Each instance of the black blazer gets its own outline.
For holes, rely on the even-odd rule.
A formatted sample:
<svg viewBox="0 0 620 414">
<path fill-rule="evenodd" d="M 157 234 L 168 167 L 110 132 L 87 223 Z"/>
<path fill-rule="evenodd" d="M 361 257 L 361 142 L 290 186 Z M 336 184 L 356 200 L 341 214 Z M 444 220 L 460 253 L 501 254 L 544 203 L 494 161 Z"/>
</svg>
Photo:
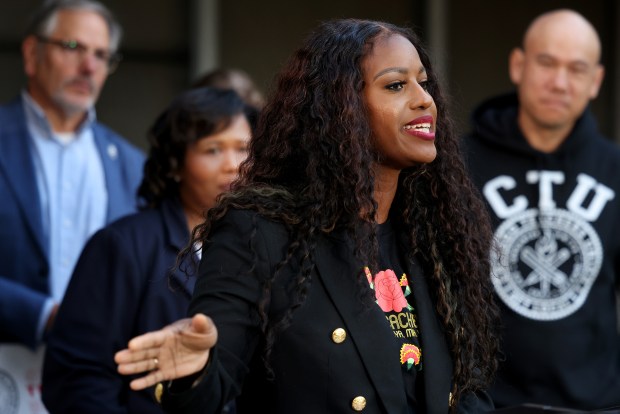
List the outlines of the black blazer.
<svg viewBox="0 0 620 414">
<path fill-rule="evenodd" d="M 279 262 L 286 256 L 289 236 L 284 226 L 262 218 L 256 212 L 232 211 L 217 223 L 205 248 L 189 314 L 200 312 L 210 316 L 218 328 L 218 342 L 211 354 L 204 379 L 193 389 L 183 392 L 184 381 L 176 381 L 164 394 L 163 403 L 169 413 L 217 413 L 224 402 L 239 395 L 237 408 L 239 414 L 261 412 L 289 414 L 353 413 L 353 400 L 360 396 L 365 403 L 364 413 L 409 414 L 398 356 L 399 349 L 385 316 L 379 307 L 364 307 L 357 289 L 359 282 L 356 277 L 363 266 L 354 259 L 352 242 L 345 236 L 321 236 L 314 255 L 316 264 L 304 302 L 294 313 L 291 325 L 278 335 L 271 359 L 276 381 L 265 381 L 257 304 L 261 296 L 261 281 L 275 272 Z M 424 276 L 413 281 L 423 351 L 425 356 L 423 372 L 427 407 L 422 412 L 431 414 L 448 412 L 453 364 Z M 287 265 L 273 284 L 268 316 L 281 315 L 290 305 L 291 296 L 288 291 L 288 283 L 296 272 L 292 265 Z M 463 406 L 463 412 L 483 412 L 482 403 L 487 401 L 470 398 Z M 333 333 L 338 328 L 344 329 L 346 336 L 343 341 L 335 340 Z M 409 269 L 410 274 L 420 274 Z"/>
</svg>

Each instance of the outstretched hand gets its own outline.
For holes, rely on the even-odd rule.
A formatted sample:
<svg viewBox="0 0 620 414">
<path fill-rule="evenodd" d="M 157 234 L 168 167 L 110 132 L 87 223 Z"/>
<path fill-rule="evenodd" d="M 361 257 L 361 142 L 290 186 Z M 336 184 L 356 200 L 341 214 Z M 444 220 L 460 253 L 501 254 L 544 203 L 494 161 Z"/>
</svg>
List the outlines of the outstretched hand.
<svg viewBox="0 0 620 414">
<path fill-rule="evenodd" d="M 161 382 L 188 376 L 202 370 L 208 361 L 210 349 L 217 343 L 217 330 L 212 320 L 203 314 L 197 314 L 193 317 L 179 320 L 157 331 L 150 332 L 133 338 L 128 344 L 128 348 L 115 353 L 115 361 L 118 365 L 118 372 L 125 375 L 148 373 L 130 382 L 132 390 L 141 390 Z"/>
</svg>

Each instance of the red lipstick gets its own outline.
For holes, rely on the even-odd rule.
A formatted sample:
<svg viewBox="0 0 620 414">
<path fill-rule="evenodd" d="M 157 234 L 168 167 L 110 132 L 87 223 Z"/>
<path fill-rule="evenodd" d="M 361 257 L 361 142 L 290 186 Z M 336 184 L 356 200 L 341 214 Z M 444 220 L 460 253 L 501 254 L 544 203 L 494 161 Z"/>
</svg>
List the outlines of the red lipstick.
<svg viewBox="0 0 620 414">
<path fill-rule="evenodd" d="M 420 117 L 413 120 L 404 126 L 403 129 L 406 134 L 410 135 L 426 140 L 435 140 L 435 133 L 433 129 L 433 125 L 434 118 L 430 115 L 426 115 L 421 117 Z"/>
</svg>

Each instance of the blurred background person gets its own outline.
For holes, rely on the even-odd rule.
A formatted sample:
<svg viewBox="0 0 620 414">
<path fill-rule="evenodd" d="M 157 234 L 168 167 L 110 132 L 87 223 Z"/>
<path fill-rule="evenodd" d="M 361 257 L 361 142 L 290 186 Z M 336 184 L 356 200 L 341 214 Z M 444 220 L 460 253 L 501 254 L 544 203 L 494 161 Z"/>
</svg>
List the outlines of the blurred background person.
<svg viewBox="0 0 620 414">
<path fill-rule="evenodd" d="M 153 390 L 138 392 L 130 390 L 128 378 L 117 373 L 113 357 L 133 336 L 162 327 L 186 315 L 195 279 L 184 274 L 181 268 L 174 268 L 178 252 L 189 242 L 192 229 L 203 220 L 203 212 L 215 204 L 217 196 L 228 189 L 237 175 L 240 162 L 245 159 L 253 120 L 253 109 L 246 105 L 234 91 L 215 88 L 200 88 L 182 93 L 157 119 L 148 133 L 150 148 L 139 193 L 142 211 L 111 224 L 94 235 L 87 245 L 78 263 L 49 339 L 44 367 L 43 396 L 46 406 L 51 413 L 153 413 L 161 411 L 155 400 Z"/>
<path fill-rule="evenodd" d="M 520 48 L 513 49 L 509 62 L 509 73 L 517 92 L 490 99 L 480 105 L 473 114 L 472 132 L 464 141 L 473 178 L 485 197 L 493 219 L 500 252 L 492 257 L 493 268 L 491 277 L 501 304 L 505 361 L 500 365 L 497 382 L 490 392 L 498 408 L 530 402 L 591 411 L 620 404 L 620 338 L 617 314 L 617 294 L 620 283 L 620 149 L 599 132 L 589 104 L 598 96 L 604 73 L 601 63 L 601 42 L 593 25 L 575 11 L 563 9 L 542 14 L 529 25 Z"/>
<path fill-rule="evenodd" d="M 142 174 L 144 154 L 120 136 L 97 121 L 94 106 L 108 75 L 114 71 L 119 59 L 116 52 L 121 38 L 121 28 L 109 10 L 99 2 L 88 0 L 45 1 L 33 15 L 22 44 L 23 63 L 28 84 L 18 97 L 0 109 L 0 368 L 13 386 L 9 399 L 17 412 L 43 412 L 40 396 L 40 373 L 43 349 L 33 353 L 45 340 L 77 259 L 88 238 L 107 223 L 136 210 L 136 193 Z"/>
<path fill-rule="evenodd" d="M 262 93 L 256 86 L 254 82 L 247 72 L 240 69 L 233 68 L 229 69 L 225 68 L 219 68 L 208 72 L 199 78 L 193 83 L 193 87 L 206 87 L 208 86 L 234 89 L 246 103 L 260 110 L 264 105 L 264 97 Z"/>
</svg>

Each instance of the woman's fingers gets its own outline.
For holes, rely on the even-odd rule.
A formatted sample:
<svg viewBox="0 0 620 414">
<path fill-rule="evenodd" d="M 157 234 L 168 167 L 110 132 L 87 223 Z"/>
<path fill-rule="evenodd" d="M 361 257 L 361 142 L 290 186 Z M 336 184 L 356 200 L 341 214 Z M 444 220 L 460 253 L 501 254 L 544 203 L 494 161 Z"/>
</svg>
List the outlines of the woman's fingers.
<svg viewBox="0 0 620 414">
<path fill-rule="evenodd" d="M 217 330 L 212 320 L 203 314 L 197 314 L 189 321 L 189 325 L 181 333 L 184 338 L 182 339 L 185 345 L 188 349 L 203 350 L 207 350 L 213 347 L 217 341 Z"/>
<path fill-rule="evenodd" d="M 150 332 L 132 339 L 129 343 L 127 348 L 116 353 L 114 358 L 118 366 L 118 372 L 126 375 L 147 373 L 143 376 L 134 380 L 129 384 L 133 390 L 140 390 L 149 387 L 163 381 L 174 379 L 189 375 L 199 371 L 205 366 L 209 355 L 209 351 L 217 341 L 217 329 L 210 318 L 202 314 L 198 314 L 191 318 L 186 318 L 173 323 L 158 331 Z"/>
<path fill-rule="evenodd" d="M 152 386 L 156 384 L 167 380 L 162 371 L 156 370 L 145 376 L 135 379 L 130 382 L 130 386 L 132 390 L 138 391 Z"/>
<path fill-rule="evenodd" d="M 160 330 L 151 332 L 138 336 L 134 338 L 129 341 L 128 348 L 134 350 L 141 350 L 160 347 L 166 340 L 169 336 L 174 335 L 170 325 Z"/>
<path fill-rule="evenodd" d="M 140 373 L 152 371 L 159 368 L 159 359 L 156 357 L 152 357 L 154 358 L 141 359 L 135 362 L 127 362 L 118 364 L 118 372 L 124 375 L 138 374 Z"/>
<path fill-rule="evenodd" d="M 119 351 L 115 354 L 114 359 L 117 364 L 127 364 L 140 361 L 154 358 L 158 356 L 160 348 L 152 348 L 144 350 L 136 350 L 126 349 Z"/>
<path fill-rule="evenodd" d="M 213 325 L 213 322 L 204 314 L 198 313 L 192 317 L 191 322 L 191 326 L 196 333 L 205 333 L 209 331 Z"/>
</svg>

